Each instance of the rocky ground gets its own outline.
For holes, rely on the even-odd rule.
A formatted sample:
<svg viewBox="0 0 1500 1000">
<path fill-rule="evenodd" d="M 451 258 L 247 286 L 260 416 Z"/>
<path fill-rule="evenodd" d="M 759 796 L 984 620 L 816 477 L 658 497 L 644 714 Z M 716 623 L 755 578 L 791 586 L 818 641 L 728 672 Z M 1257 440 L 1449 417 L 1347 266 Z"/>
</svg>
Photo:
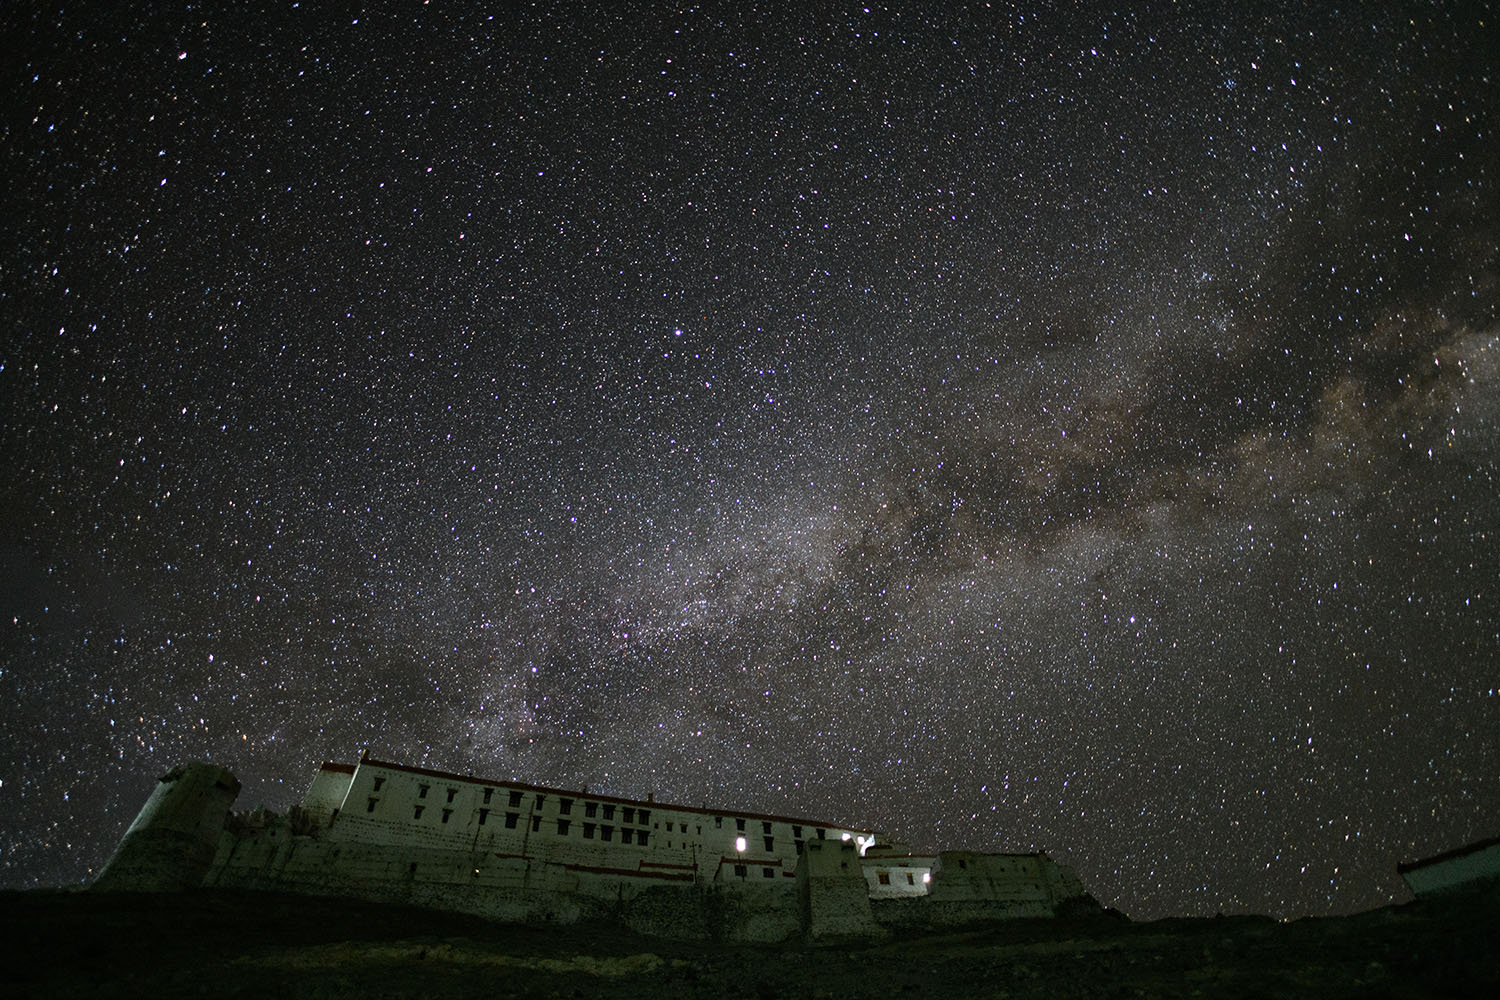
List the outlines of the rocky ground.
<svg viewBox="0 0 1500 1000">
<path fill-rule="evenodd" d="M 1013 921 L 939 935 L 841 947 L 715 947 L 650 940 L 600 926 L 525 928 L 398 907 L 288 896 L 213 891 L 171 895 L 44 892 L 0 894 L 0 946 L 5 952 L 4 994 L 29 997 L 293 997 L 297 998 L 466 997 L 633 997 L 674 1000 L 702 997 L 1181 997 L 1500 997 L 1500 895 L 1494 892 L 1343 917 L 1282 922 L 1250 917 L 1134 923 L 1106 916 L 1074 921 Z"/>
</svg>

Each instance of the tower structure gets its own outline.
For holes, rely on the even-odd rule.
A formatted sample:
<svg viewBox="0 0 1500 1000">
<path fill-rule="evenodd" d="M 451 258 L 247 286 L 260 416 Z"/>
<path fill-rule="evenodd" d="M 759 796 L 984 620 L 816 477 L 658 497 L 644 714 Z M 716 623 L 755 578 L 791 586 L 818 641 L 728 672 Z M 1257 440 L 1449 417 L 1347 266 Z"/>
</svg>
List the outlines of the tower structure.
<svg viewBox="0 0 1500 1000">
<path fill-rule="evenodd" d="M 227 815 L 242 785 L 227 769 L 200 761 L 180 765 L 163 775 L 95 882 L 93 888 L 108 891 L 171 891 L 200 886 L 213 862 Z"/>
</svg>

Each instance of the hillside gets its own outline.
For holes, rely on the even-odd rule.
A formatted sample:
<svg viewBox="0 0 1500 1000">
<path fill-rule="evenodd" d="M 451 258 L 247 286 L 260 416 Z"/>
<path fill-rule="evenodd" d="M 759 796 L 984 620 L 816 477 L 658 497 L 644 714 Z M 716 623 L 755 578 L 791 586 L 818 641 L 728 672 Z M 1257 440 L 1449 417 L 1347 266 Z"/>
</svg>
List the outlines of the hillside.
<svg viewBox="0 0 1500 1000">
<path fill-rule="evenodd" d="M 831 948 L 708 947 L 642 938 L 599 925 L 544 928 L 518 927 L 406 908 L 278 895 L 202 891 L 177 895 L 95 894 L 57 891 L 0 894 L 0 933 L 12 995 L 46 997 L 179 996 L 350 998 L 423 996 L 492 998 L 514 996 L 685 998 L 699 997 L 1050 996 L 1319 996 L 1446 997 L 1500 995 L 1500 961 L 1493 944 L 1500 902 L 1493 892 L 1438 904 L 1420 903 L 1350 916 L 1277 923 L 1267 918 L 1174 919 L 1141 924 L 1104 916 L 1085 921 L 1013 921 L 937 936 Z"/>
</svg>

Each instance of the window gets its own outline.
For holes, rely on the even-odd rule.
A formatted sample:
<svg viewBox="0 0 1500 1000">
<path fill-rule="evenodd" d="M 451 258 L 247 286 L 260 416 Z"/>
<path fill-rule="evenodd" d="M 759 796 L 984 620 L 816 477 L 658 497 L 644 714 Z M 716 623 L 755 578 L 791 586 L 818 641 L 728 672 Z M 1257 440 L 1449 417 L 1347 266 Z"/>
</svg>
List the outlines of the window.
<svg viewBox="0 0 1500 1000">
<path fill-rule="evenodd" d="M 535 796 L 535 809 L 540 810 L 542 809 L 546 796 L 540 793 Z"/>
<path fill-rule="evenodd" d="M 605 842 L 609 842 L 612 840 L 613 832 L 613 827 L 606 825 L 600 827 L 600 839 Z"/>
<path fill-rule="evenodd" d="M 507 812 L 505 820 L 505 827 L 509 829 L 513 829 L 517 827 L 518 824 L 519 814 L 514 812 Z"/>
<path fill-rule="evenodd" d="M 441 823 L 445 824 L 449 823 L 453 810 L 445 807 L 442 811 Z"/>
<path fill-rule="evenodd" d="M 451 804 L 454 800 L 456 795 L 456 789 L 450 788 L 447 791 L 447 796 L 446 801 Z"/>
<path fill-rule="evenodd" d="M 734 874 L 738 877 L 746 877 L 747 873 L 747 866 L 743 864 L 736 864 L 734 867 Z"/>
<path fill-rule="evenodd" d="M 879 884 L 884 885 L 890 885 L 890 874 L 886 871 L 879 871 L 877 874 Z"/>
<path fill-rule="evenodd" d="M 826 830 L 822 828 L 817 828 L 817 839 L 822 840 L 826 839 Z"/>
<path fill-rule="evenodd" d="M 629 828 L 622 828 L 620 831 L 621 844 L 629 844 L 631 843 L 633 831 Z"/>
<path fill-rule="evenodd" d="M 605 804 L 604 809 L 603 818 L 607 820 L 611 820 L 614 818 L 615 806 L 612 804 Z"/>
<path fill-rule="evenodd" d="M 637 831 L 636 837 L 636 841 L 638 845 L 643 847 L 648 846 L 649 832 L 646 830 L 642 829 Z"/>
<path fill-rule="evenodd" d="M 585 816 L 589 818 L 593 818 L 596 816 L 598 803 L 589 801 L 585 803 Z"/>
<path fill-rule="evenodd" d="M 418 797 L 425 799 L 428 795 L 430 787 L 428 784 L 419 785 L 419 793 Z"/>
<path fill-rule="evenodd" d="M 572 806 L 574 800 L 569 798 L 561 798 L 559 801 L 559 813 L 563 815 L 570 815 Z"/>
<path fill-rule="evenodd" d="M 805 846 L 805 841 L 798 839 L 794 841 L 794 849 L 796 854 L 800 856 L 804 852 Z"/>
<path fill-rule="evenodd" d="M 763 835 L 770 835 L 772 832 L 772 824 L 767 821 L 762 823 L 763 831 Z"/>
<path fill-rule="evenodd" d="M 424 808 L 422 805 L 416 805 L 414 808 L 414 819 L 420 819 L 422 815 Z"/>
<path fill-rule="evenodd" d="M 367 813 L 373 813 L 375 810 L 376 804 L 378 800 L 372 797 L 368 799 L 367 806 Z"/>
<path fill-rule="evenodd" d="M 486 825 L 488 815 L 490 810 L 486 808 L 480 808 L 478 815 L 478 825 Z"/>
<path fill-rule="evenodd" d="M 635 809 L 632 807 L 624 807 L 622 814 L 622 822 L 627 823 L 635 823 Z"/>
<path fill-rule="evenodd" d="M 906 880 L 908 885 L 915 885 L 914 875 L 911 873 L 906 873 Z"/>
<path fill-rule="evenodd" d="M 768 835 L 764 837 L 765 851 L 768 853 L 774 853 L 774 838 Z"/>
<path fill-rule="evenodd" d="M 417 871 L 417 862 L 413 862 L 409 864 L 409 873 L 414 875 Z"/>
<path fill-rule="evenodd" d="M 594 839 L 596 825 L 593 823 L 584 822 L 582 829 L 584 839 Z"/>
<path fill-rule="evenodd" d="M 377 792 L 381 790 L 385 781 L 384 776 L 378 776 L 374 778 L 372 790 Z"/>
<path fill-rule="evenodd" d="M 715 828 L 722 828 L 723 822 L 723 816 L 715 816 Z"/>
<path fill-rule="evenodd" d="M 746 821 L 742 818 L 736 818 L 736 829 L 741 832 L 745 831 L 746 827 Z"/>
<path fill-rule="evenodd" d="M 541 815 L 532 815 L 531 830 L 533 832 L 539 832 L 541 821 Z"/>
<path fill-rule="evenodd" d="M 794 837 L 798 838 L 802 838 L 802 827 L 799 825 L 793 825 L 793 833 Z"/>
<path fill-rule="evenodd" d="M 562 819 L 557 819 L 557 833 L 560 835 L 567 835 L 570 828 L 570 820 Z"/>
<path fill-rule="evenodd" d="M 489 787 L 483 788 L 483 797 L 482 801 L 486 805 L 490 804 L 491 802 L 494 789 Z"/>
<path fill-rule="evenodd" d="M 639 813 L 639 821 L 641 825 L 645 825 L 649 824 L 651 814 L 649 809 L 641 809 Z"/>
<path fill-rule="evenodd" d="M 509 794 L 508 806 L 512 808 L 517 808 L 521 805 L 522 799 L 522 792 L 513 790 Z"/>
<path fill-rule="evenodd" d="M 774 871 L 768 866 L 762 868 L 763 877 L 768 878 L 774 878 Z"/>
</svg>

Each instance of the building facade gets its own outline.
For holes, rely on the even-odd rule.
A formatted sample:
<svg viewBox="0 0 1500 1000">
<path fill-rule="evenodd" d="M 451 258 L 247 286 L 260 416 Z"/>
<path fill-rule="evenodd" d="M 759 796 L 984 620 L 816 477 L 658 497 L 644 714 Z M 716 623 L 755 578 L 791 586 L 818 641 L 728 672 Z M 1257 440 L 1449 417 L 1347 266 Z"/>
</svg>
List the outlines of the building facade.
<svg viewBox="0 0 1500 1000">
<path fill-rule="evenodd" d="M 1062 907 L 1092 904 L 1073 872 L 1040 854 L 994 855 L 959 851 L 920 855 L 874 831 L 820 820 L 655 802 L 456 774 L 364 757 L 357 764 L 325 763 L 319 768 L 300 807 L 284 817 L 267 812 L 229 813 L 238 784 L 223 768 L 191 763 L 165 776 L 96 882 L 97 888 L 155 890 L 195 886 L 258 889 L 406 903 L 524 923 L 618 922 L 642 933 L 685 939 L 771 942 L 863 937 L 1007 918 L 1052 916 Z"/>
</svg>

